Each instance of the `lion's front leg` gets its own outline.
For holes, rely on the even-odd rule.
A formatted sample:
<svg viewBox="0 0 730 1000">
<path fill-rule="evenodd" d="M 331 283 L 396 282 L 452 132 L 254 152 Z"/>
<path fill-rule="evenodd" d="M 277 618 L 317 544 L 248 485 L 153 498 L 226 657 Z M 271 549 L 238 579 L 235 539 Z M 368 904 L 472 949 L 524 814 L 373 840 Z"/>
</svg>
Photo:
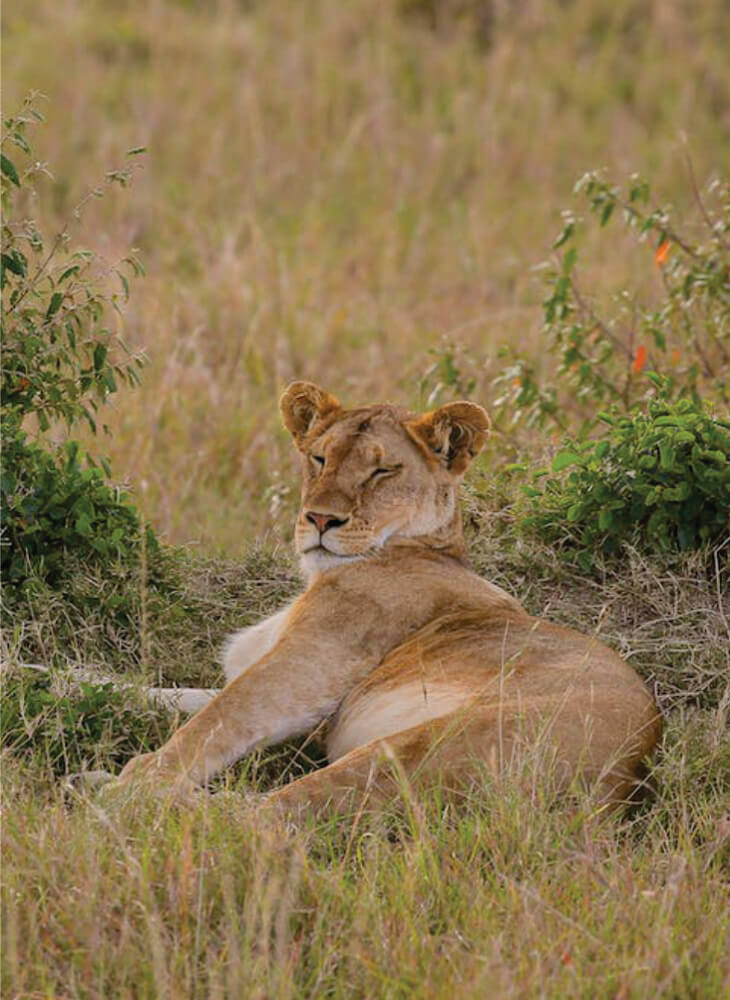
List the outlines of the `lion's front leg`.
<svg viewBox="0 0 730 1000">
<path fill-rule="evenodd" d="M 284 629 L 273 648 L 226 687 L 172 736 L 152 757 L 128 763 L 119 779 L 122 783 L 149 779 L 153 782 L 203 785 L 222 769 L 257 747 L 267 745 L 310 731 L 324 719 L 332 715 L 351 688 L 374 669 L 388 651 L 397 645 L 434 612 L 431 607 L 406 608 L 396 616 L 391 611 L 397 597 L 384 569 L 381 582 L 377 566 L 362 574 L 358 566 L 322 575 L 296 603 Z"/>
<path fill-rule="evenodd" d="M 144 784 L 155 790 L 175 787 L 185 794 L 195 787 L 206 783 L 222 769 L 258 746 L 274 743 L 309 730 L 334 711 L 345 692 L 328 684 L 320 691 L 305 666 L 291 657 L 286 649 L 273 651 L 231 683 L 175 733 L 158 751 L 133 758 L 122 771 L 117 784 Z"/>
<path fill-rule="evenodd" d="M 355 651 L 349 643 L 328 635 L 318 638 L 306 627 L 283 637 L 272 650 L 224 689 L 174 734 L 166 744 L 155 753 L 136 758 L 129 762 L 117 780 L 122 784 L 141 781 L 153 785 L 203 785 L 223 768 L 257 747 L 274 743 L 311 730 L 325 718 L 331 715 L 354 684 L 376 666 L 381 653 Z"/>
<path fill-rule="evenodd" d="M 171 766 L 161 751 L 140 754 L 128 762 L 117 779 L 109 784 L 105 784 L 102 789 L 102 795 L 106 797 L 127 786 L 133 786 L 151 794 L 162 795 L 182 804 L 194 804 L 200 793 L 197 785 L 180 769 Z"/>
</svg>

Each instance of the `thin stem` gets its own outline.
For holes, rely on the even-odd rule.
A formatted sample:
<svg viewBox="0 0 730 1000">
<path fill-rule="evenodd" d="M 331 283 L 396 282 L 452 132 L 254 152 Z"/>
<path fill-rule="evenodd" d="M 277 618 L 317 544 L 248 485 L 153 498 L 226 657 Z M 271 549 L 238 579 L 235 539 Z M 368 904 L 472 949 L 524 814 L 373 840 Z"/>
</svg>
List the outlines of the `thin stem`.
<svg viewBox="0 0 730 1000">
<path fill-rule="evenodd" d="M 604 335 L 613 345 L 619 349 L 630 358 L 632 357 L 632 352 L 610 329 L 599 317 L 582 296 L 572 276 L 570 282 L 571 289 L 579 306 L 595 326 L 599 328 Z"/>
<path fill-rule="evenodd" d="M 664 224 L 659 227 L 669 240 L 677 245 L 695 260 L 702 260 L 701 255 L 694 249 L 682 238 L 678 234 L 672 227 Z M 643 220 L 644 216 L 629 202 L 618 200 L 618 202 L 625 211 L 634 218 L 638 220 Z"/>
<path fill-rule="evenodd" d="M 725 250 L 730 251 L 730 244 L 724 239 L 722 234 L 716 229 L 712 219 L 709 214 L 702 199 L 697 182 L 691 158 L 687 149 L 685 147 L 685 160 L 693 195 L 704 220 L 710 231 L 714 235 Z"/>
</svg>

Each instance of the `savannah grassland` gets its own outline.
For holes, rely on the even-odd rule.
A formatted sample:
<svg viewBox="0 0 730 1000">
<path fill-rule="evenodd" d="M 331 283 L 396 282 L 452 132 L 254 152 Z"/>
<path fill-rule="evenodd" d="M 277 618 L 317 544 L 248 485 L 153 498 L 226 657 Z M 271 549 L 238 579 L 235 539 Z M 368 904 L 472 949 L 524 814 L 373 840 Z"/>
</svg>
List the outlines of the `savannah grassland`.
<svg viewBox="0 0 730 1000">
<path fill-rule="evenodd" d="M 163 539 L 188 546 L 176 606 L 160 610 L 141 584 L 138 633 L 129 640 L 95 620 L 69 627 L 62 595 L 46 601 L 28 624 L 43 662 L 67 666 L 97 661 L 102 637 L 114 668 L 182 684 L 216 680 L 215 653 L 225 632 L 271 611 L 298 586 L 286 549 L 296 494 L 292 448 L 279 423 L 275 399 L 291 377 L 315 379 L 349 403 L 383 398 L 419 406 L 466 390 L 489 408 L 507 348 L 548 367 L 541 335 L 543 290 L 535 266 L 548 256 L 577 175 L 601 166 L 618 181 L 639 170 L 690 228 L 699 218 L 684 159 L 688 149 L 699 183 L 730 172 L 730 13 L 724 1 L 522 0 L 518 3 L 238 3 L 12 0 L 4 5 L 3 104 L 7 113 L 33 88 L 47 95 L 34 145 L 56 179 L 39 185 L 39 213 L 51 232 L 129 147 L 149 148 L 132 188 L 91 204 L 74 235 L 112 261 L 137 246 L 148 274 L 134 283 L 120 333 L 150 358 L 140 390 L 118 394 L 106 417 L 113 434 L 98 444 Z M 668 725 L 654 773 L 655 796 L 622 819 L 605 822 L 580 792 L 560 803 L 521 772 L 479 789 L 459 807 L 404 792 L 404 809 L 285 829 L 246 810 L 244 792 L 299 773 L 312 749 L 258 754 L 229 780 L 231 791 L 183 814 L 151 802 L 116 811 L 64 796 L 41 753 L 3 758 L 3 997 L 503 997 L 710 998 L 730 996 L 730 801 L 728 581 L 719 558 L 708 573 L 698 558 L 650 559 L 636 551 L 579 579 L 548 547 L 510 533 L 517 488 L 497 478 L 501 466 L 519 456 L 540 464 L 560 439 L 499 413 L 492 442 L 471 481 L 466 507 L 476 567 L 538 611 L 606 638 L 654 685 Z M 661 289 L 651 247 L 629 244 L 617 226 L 609 239 L 585 235 L 581 280 L 600 299 L 625 286 L 650 301 Z M 175 720 L 144 708 L 149 744 L 158 744 Z M 103 767 L 120 735 L 111 733 L 91 763 Z"/>
</svg>

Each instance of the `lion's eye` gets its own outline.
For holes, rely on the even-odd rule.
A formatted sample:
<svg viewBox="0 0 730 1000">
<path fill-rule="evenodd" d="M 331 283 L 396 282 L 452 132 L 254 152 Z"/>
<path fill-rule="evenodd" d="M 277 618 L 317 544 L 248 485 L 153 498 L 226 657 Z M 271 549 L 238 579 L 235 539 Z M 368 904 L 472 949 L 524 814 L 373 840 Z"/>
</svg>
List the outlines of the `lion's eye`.
<svg viewBox="0 0 730 1000">
<path fill-rule="evenodd" d="M 395 475 L 402 467 L 400 464 L 392 467 L 379 467 L 374 470 L 369 477 L 367 481 L 374 481 Z"/>
<path fill-rule="evenodd" d="M 311 455 L 312 460 L 319 466 L 323 467 L 325 463 L 325 459 L 323 456 Z"/>
</svg>

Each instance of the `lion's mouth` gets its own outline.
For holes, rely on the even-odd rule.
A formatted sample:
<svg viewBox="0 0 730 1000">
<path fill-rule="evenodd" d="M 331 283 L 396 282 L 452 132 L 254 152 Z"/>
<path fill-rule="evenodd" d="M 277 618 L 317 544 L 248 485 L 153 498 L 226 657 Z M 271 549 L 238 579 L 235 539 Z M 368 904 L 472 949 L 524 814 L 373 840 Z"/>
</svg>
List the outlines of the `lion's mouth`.
<svg viewBox="0 0 730 1000">
<path fill-rule="evenodd" d="M 320 543 L 320 544 L 313 545 L 301 551 L 300 555 L 307 555 L 313 553 L 325 553 L 330 556 L 343 560 L 356 559 L 360 558 L 362 554 L 354 553 L 340 553 Z"/>
</svg>

